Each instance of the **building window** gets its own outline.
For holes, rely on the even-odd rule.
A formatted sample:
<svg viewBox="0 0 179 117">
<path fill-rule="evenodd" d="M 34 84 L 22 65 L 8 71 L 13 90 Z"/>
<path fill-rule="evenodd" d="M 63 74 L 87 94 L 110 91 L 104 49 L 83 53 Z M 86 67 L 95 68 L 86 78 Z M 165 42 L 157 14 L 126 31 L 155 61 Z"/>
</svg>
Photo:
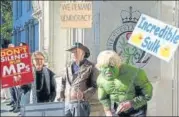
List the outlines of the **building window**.
<svg viewBox="0 0 179 117">
<path fill-rule="evenodd" d="M 27 27 L 26 32 L 26 43 L 29 44 L 29 27 Z"/>
<path fill-rule="evenodd" d="M 35 21 L 34 26 L 34 51 L 39 49 L 39 32 L 38 34 L 39 30 L 39 22 L 37 21 Z"/>
<path fill-rule="evenodd" d="M 26 4 L 27 6 L 27 11 L 30 11 L 32 6 L 32 1 L 29 0 L 25 2 L 28 4 Z"/>
<path fill-rule="evenodd" d="M 15 46 L 18 46 L 19 40 L 19 32 L 18 28 L 14 29 L 16 30 L 15 33 L 14 37 L 16 38 L 14 40 L 15 44 L 14 42 Z"/>
<path fill-rule="evenodd" d="M 27 35 L 27 42 L 29 46 L 29 50 L 31 48 L 30 41 L 31 36 L 30 35 L 30 28 L 28 23 Z"/>
<path fill-rule="evenodd" d="M 17 17 L 21 17 L 22 15 L 22 0 L 20 0 L 19 2 L 18 0 L 18 5 L 19 3 L 18 8 L 19 6 L 18 11 L 19 9 L 18 14 L 19 16 Z"/>
<path fill-rule="evenodd" d="M 35 19 L 33 19 L 29 20 L 29 21 L 25 23 L 25 34 L 26 42 L 29 46 L 29 48 L 30 52 L 34 52 L 36 49 L 35 43 L 36 39 L 35 41 L 36 38 L 35 35 L 37 35 L 35 34 L 39 32 L 36 32 L 35 27 L 37 25 L 35 21 L 33 20 Z"/>
<path fill-rule="evenodd" d="M 17 46 L 19 46 L 19 44 L 22 40 L 22 33 L 23 32 L 19 31 L 18 36 L 18 42 Z"/>
<path fill-rule="evenodd" d="M 30 41 L 31 47 L 31 52 L 34 52 L 35 50 L 35 27 L 34 20 L 32 20 L 31 25 L 31 37 Z"/>
<path fill-rule="evenodd" d="M 15 45 L 18 46 L 19 46 L 19 44 L 21 40 L 21 32 L 19 26 L 16 30 L 15 39 Z"/>
<path fill-rule="evenodd" d="M 18 1 L 15 1 L 15 16 L 16 20 L 20 17 L 22 16 L 22 0 Z"/>
<path fill-rule="evenodd" d="M 18 1 L 14 1 L 15 3 L 15 19 L 18 19 Z"/>
<path fill-rule="evenodd" d="M 14 34 L 14 43 L 16 46 L 17 41 L 16 43 L 17 39 L 17 31 L 15 29 Z"/>
<path fill-rule="evenodd" d="M 29 31 L 28 22 L 25 22 L 24 28 L 25 30 L 25 41 L 28 45 L 29 43 Z"/>
</svg>

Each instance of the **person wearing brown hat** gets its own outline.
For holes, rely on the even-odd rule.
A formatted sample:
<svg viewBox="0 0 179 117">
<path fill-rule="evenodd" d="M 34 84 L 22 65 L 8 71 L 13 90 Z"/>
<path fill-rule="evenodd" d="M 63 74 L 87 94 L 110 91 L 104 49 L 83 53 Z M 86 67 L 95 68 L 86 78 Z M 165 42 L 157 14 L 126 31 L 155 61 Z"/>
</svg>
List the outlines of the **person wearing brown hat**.
<svg viewBox="0 0 179 117">
<path fill-rule="evenodd" d="M 82 44 L 80 43 L 75 43 L 71 48 L 66 51 L 68 51 L 72 53 L 72 61 L 65 69 L 65 71 L 62 77 L 60 96 L 58 100 L 61 101 L 65 101 L 65 115 L 68 116 L 89 116 L 90 114 L 90 105 L 88 101 L 89 101 L 90 97 L 92 97 L 96 91 L 96 79 L 98 75 L 98 72 L 94 64 L 87 60 L 87 59 L 90 55 L 90 52 L 88 48 Z"/>
</svg>

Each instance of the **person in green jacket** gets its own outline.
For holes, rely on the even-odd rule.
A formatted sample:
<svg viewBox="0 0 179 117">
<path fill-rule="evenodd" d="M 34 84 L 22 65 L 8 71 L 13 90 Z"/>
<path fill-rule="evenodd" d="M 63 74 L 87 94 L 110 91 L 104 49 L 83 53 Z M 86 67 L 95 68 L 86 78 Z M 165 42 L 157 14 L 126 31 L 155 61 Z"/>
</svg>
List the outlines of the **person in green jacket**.
<svg viewBox="0 0 179 117">
<path fill-rule="evenodd" d="M 135 67 L 131 65 L 123 64 L 121 62 L 120 56 L 115 52 L 111 50 L 105 50 L 98 55 L 96 67 L 99 69 L 100 73 L 97 79 L 98 93 L 98 98 L 101 104 L 103 105 L 106 116 L 112 116 L 117 115 L 121 117 L 122 116 L 146 116 L 146 114 L 145 109 L 143 109 L 147 104 L 148 101 L 152 98 L 152 94 L 153 88 L 151 83 L 150 83 L 144 70 Z"/>
</svg>

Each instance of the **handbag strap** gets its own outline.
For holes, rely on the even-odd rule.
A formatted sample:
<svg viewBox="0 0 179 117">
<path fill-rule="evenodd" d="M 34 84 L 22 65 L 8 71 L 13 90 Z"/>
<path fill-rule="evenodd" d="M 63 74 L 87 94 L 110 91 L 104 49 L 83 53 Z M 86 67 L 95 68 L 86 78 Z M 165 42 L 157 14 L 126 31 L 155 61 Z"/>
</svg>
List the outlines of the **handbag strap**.
<svg viewBox="0 0 179 117">
<path fill-rule="evenodd" d="M 36 83 L 36 77 L 35 72 L 36 74 L 35 69 L 36 68 L 32 68 L 33 71 L 34 81 L 32 84 L 31 97 L 30 95 L 31 99 L 31 103 L 37 103 L 37 95 L 36 86 L 37 88 Z"/>
</svg>

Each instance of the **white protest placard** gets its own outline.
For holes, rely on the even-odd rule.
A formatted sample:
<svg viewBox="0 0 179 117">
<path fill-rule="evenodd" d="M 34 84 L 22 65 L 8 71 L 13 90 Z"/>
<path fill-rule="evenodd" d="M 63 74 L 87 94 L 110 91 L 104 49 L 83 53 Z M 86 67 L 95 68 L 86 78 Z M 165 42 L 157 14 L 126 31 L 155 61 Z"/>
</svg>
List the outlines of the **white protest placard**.
<svg viewBox="0 0 179 117">
<path fill-rule="evenodd" d="M 137 47 L 159 58 L 168 62 L 169 62 L 174 54 L 175 50 L 176 51 L 179 44 L 179 29 L 171 25 L 169 25 L 163 22 L 153 18 L 144 14 L 142 14 L 138 22 L 135 27 L 133 32 L 128 42 L 128 43 Z"/>
<path fill-rule="evenodd" d="M 91 28 L 92 26 L 92 1 L 63 1 L 65 2 L 61 2 L 60 7 L 60 27 L 65 28 Z"/>
</svg>

